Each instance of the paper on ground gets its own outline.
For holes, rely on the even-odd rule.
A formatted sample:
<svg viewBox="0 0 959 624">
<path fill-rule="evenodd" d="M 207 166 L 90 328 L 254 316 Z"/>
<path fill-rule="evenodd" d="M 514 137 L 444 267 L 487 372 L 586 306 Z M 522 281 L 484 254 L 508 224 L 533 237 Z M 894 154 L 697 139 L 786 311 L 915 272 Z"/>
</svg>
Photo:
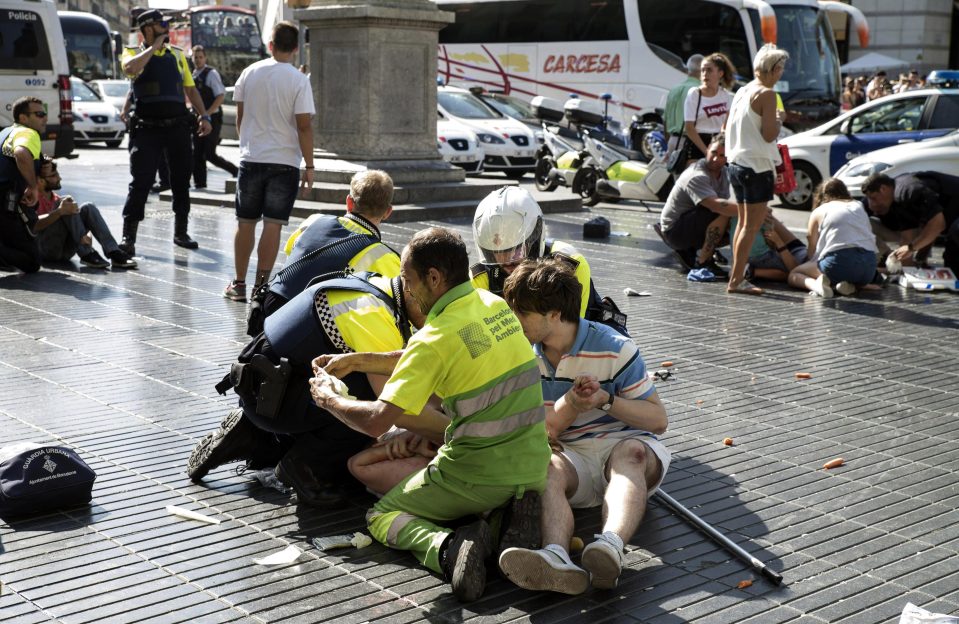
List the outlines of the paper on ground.
<svg viewBox="0 0 959 624">
<path fill-rule="evenodd" d="M 296 545 L 290 545 L 282 551 L 274 553 L 265 557 L 252 559 L 254 563 L 260 565 L 280 565 L 292 563 L 303 553 Z"/>
<path fill-rule="evenodd" d="M 186 519 L 189 519 L 216 525 L 220 524 L 220 520 L 188 509 L 172 505 L 169 505 L 165 507 L 169 513 Z"/>
<path fill-rule="evenodd" d="M 932 613 L 915 605 L 910 602 L 906 604 L 902 612 L 899 624 L 959 624 L 959 617 Z"/>
<path fill-rule="evenodd" d="M 318 550 L 325 551 L 341 548 L 346 548 L 351 546 L 358 549 L 368 547 L 372 542 L 370 537 L 361 532 L 357 532 L 352 535 L 339 535 L 313 538 L 312 542 Z"/>
</svg>

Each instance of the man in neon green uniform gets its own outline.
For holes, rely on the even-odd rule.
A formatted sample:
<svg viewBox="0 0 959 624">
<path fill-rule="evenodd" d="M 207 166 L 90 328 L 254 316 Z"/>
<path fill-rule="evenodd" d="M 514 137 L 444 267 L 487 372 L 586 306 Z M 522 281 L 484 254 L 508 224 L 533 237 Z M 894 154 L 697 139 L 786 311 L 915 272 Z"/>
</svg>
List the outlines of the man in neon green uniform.
<svg viewBox="0 0 959 624">
<path fill-rule="evenodd" d="M 445 574 L 460 601 L 479 599 L 485 587 L 485 559 L 493 552 L 490 528 L 483 519 L 452 532 L 441 524 L 461 517 L 483 513 L 520 498 L 539 500 L 523 493 L 542 491 L 550 454 L 545 429 L 545 415 L 536 359 L 517 319 L 501 298 L 473 287 L 468 276 L 468 253 L 460 236 L 442 228 L 433 228 L 416 233 L 401 256 L 401 273 L 407 295 L 428 315 L 426 325 L 411 338 L 399 361 L 384 356 L 383 372 L 392 373 L 378 401 L 353 401 L 337 395 L 332 376 L 317 366 L 312 384 L 315 403 L 355 429 L 374 436 L 383 434 L 404 414 L 418 414 L 433 393 L 439 396 L 451 421 L 436 457 L 426 468 L 408 477 L 384 496 L 367 515 L 371 535 L 389 547 L 411 551 L 428 569 Z"/>
</svg>

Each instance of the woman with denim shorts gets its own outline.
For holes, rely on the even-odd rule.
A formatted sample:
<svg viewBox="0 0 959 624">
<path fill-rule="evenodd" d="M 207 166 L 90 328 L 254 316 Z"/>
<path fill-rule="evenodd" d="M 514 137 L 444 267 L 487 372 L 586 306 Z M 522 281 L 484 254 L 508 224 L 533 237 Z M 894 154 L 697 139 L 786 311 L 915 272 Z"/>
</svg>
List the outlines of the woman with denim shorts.
<svg viewBox="0 0 959 624">
<path fill-rule="evenodd" d="M 814 259 L 798 266 L 790 272 L 788 279 L 790 285 L 796 288 L 808 290 L 824 298 L 832 297 L 834 291 L 844 295 L 853 294 L 859 288 L 875 289 L 877 280 L 877 249 L 869 218 L 862 204 L 851 197 L 845 185 L 839 179 L 829 179 L 817 188 L 814 198 L 815 209 L 810 216 L 808 228 L 808 248 L 816 250 Z"/>
<path fill-rule="evenodd" d="M 755 79 L 737 92 L 733 99 L 726 125 L 726 147 L 730 181 L 738 206 L 738 223 L 732 244 L 733 260 L 727 292 L 760 295 L 763 291 L 745 280 L 745 271 L 749 252 L 768 212 L 767 203 L 773 199 L 775 168 L 779 158 L 775 142 L 781 128 L 784 112 L 777 110 L 777 97 L 772 88 L 782 77 L 788 53 L 768 43 L 758 51 L 753 62 Z"/>
</svg>

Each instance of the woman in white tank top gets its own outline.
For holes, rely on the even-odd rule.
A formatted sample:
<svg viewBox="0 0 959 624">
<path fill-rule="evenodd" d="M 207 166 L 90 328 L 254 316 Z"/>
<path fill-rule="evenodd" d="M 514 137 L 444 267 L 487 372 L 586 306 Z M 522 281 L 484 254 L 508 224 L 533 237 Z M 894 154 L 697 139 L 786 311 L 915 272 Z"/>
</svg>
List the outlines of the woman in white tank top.
<svg viewBox="0 0 959 624">
<path fill-rule="evenodd" d="M 778 157 L 775 143 L 784 118 L 784 112 L 777 110 L 777 97 L 772 88 L 781 78 L 789 54 L 768 43 L 760 49 L 753 62 L 756 78 L 737 92 L 733 99 L 726 124 L 726 147 L 731 185 L 738 205 L 738 222 L 732 243 L 733 259 L 727 292 L 760 295 L 763 291 L 745 280 L 744 276 L 749 252 L 767 214 L 767 203 L 772 200 L 776 164 Z"/>
</svg>

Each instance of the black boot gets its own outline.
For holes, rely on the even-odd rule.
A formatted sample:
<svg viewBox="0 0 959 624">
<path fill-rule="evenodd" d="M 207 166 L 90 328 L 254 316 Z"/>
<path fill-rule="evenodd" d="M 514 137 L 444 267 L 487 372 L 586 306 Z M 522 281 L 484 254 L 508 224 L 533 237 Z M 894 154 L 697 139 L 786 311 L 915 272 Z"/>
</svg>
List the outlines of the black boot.
<svg viewBox="0 0 959 624">
<path fill-rule="evenodd" d="M 135 245 L 139 221 L 131 218 L 125 218 L 123 223 L 122 238 L 119 247 L 125 254 L 131 258 L 135 256 Z"/>
<path fill-rule="evenodd" d="M 198 249 L 198 243 L 190 237 L 187 231 L 188 223 L 188 215 L 175 215 L 175 227 L 174 238 L 173 240 L 176 245 L 189 249 Z"/>
</svg>

